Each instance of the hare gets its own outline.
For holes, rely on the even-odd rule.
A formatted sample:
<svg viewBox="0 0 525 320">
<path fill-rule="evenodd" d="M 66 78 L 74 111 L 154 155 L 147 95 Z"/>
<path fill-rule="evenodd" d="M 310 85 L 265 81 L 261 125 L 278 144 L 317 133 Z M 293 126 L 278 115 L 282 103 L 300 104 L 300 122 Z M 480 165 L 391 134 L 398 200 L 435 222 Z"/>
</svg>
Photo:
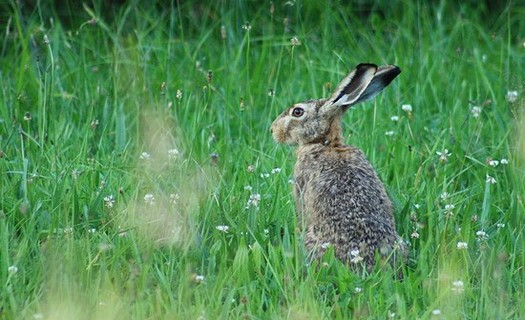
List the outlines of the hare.
<svg viewBox="0 0 525 320">
<path fill-rule="evenodd" d="M 369 271 L 375 266 L 377 254 L 383 261 L 395 262 L 406 259 L 406 249 L 404 243 L 395 230 L 392 204 L 381 181 L 361 149 L 344 144 L 341 126 L 341 117 L 351 106 L 374 97 L 402 71 L 396 65 L 379 66 L 365 63 L 358 65 L 338 86 L 330 98 L 326 99 L 312 100 L 296 104 L 286 110 L 275 119 L 270 128 L 275 142 L 299 146 L 296 151 L 297 159 L 294 170 L 294 194 L 298 223 L 303 223 L 305 247 L 315 257 L 321 257 L 329 246 L 332 246 L 336 257 L 358 269 L 363 265 Z"/>
</svg>

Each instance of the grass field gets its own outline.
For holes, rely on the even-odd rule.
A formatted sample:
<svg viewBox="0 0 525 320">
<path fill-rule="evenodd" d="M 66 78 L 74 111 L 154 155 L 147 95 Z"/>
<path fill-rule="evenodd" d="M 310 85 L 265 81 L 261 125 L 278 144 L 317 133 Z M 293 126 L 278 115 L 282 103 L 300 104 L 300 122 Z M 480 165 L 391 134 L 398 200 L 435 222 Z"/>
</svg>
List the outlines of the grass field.
<svg viewBox="0 0 525 320">
<path fill-rule="evenodd" d="M 274 2 L 222 1 L 139 2 L 111 5 L 102 0 L 58 5 L 10 0 L 0 10 L 0 319 L 292 319 L 353 318 L 388 319 L 525 319 L 525 76 L 525 6 L 519 0 L 490 8 L 477 2 L 421 1 L 340 3 L 305 1 Z M 353 273 L 328 254 L 321 263 L 310 263 L 304 250 L 294 212 L 290 181 L 294 160 L 293 148 L 274 143 L 268 130 L 272 120 L 293 102 L 325 96 L 359 62 L 399 65 L 403 73 L 376 100 L 357 106 L 343 118 L 346 141 L 363 149 L 381 176 L 396 207 L 396 228 L 410 245 L 410 264 L 404 270 L 404 281 L 395 280 L 394 272 L 378 270 L 366 275 Z"/>
</svg>

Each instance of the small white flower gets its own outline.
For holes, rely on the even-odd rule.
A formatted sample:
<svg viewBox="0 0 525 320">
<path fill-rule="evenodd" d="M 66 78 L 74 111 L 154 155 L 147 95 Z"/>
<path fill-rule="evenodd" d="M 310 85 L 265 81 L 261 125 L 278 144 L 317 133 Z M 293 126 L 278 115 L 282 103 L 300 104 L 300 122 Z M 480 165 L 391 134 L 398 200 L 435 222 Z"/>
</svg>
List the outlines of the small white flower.
<svg viewBox="0 0 525 320">
<path fill-rule="evenodd" d="M 455 280 L 457 281 L 453 281 L 452 286 L 452 291 L 456 292 L 457 293 L 462 293 L 464 290 L 464 285 L 463 281 L 459 280 Z"/>
<path fill-rule="evenodd" d="M 264 229 L 263 231 L 264 235 L 267 235 L 265 236 L 269 235 L 269 229 Z"/>
<path fill-rule="evenodd" d="M 246 23 L 242 25 L 242 29 L 246 31 L 250 31 L 252 27 L 250 23 L 248 22 L 244 22 Z"/>
<path fill-rule="evenodd" d="M 412 112 L 412 106 L 409 104 L 403 104 L 401 107 L 403 111 L 408 112 Z"/>
<path fill-rule="evenodd" d="M 153 194 L 146 194 L 144 197 L 144 201 L 149 205 L 153 205 L 153 204 L 155 200 L 155 198 Z"/>
<path fill-rule="evenodd" d="M 488 238 L 488 236 L 486 232 L 482 230 L 480 230 L 476 232 L 476 236 L 477 236 L 479 240 L 484 240 Z"/>
<path fill-rule="evenodd" d="M 259 205 L 259 201 L 260 203 L 261 198 L 260 194 L 251 194 L 245 208 L 247 209 L 253 206 L 257 208 Z"/>
<path fill-rule="evenodd" d="M 331 243 L 329 242 L 325 242 L 321 244 L 321 248 L 324 249 L 326 249 L 330 247 L 331 245 Z"/>
<path fill-rule="evenodd" d="M 178 100 L 182 99 L 182 94 L 183 96 L 182 90 L 178 89 L 176 92 L 176 97 Z"/>
<path fill-rule="evenodd" d="M 253 186 L 247 185 L 245 187 L 244 185 L 244 190 L 248 191 L 252 191 L 253 188 L 251 187 Z"/>
<path fill-rule="evenodd" d="M 104 198 L 104 203 L 107 208 L 113 208 L 114 205 L 116 201 L 113 195 L 109 195 L 105 197 Z"/>
<path fill-rule="evenodd" d="M 200 283 L 204 281 L 205 277 L 202 275 L 195 275 L 194 280 L 196 281 L 194 282 Z"/>
<path fill-rule="evenodd" d="M 18 271 L 18 267 L 14 265 L 10 266 L 8 268 L 8 273 L 11 274 L 16 274 Z"/>
<path fill-rule="evenodd" d="M 227 233 L 229 229 L 229 226 L 225 225 L 220 225 L 216 226 L 216 229 L 222 232 Z"/>
<path fill-rule="evenodd" d="M 176 149 L 175 148 L 173 149 L 168 150 L 168 155 L 169 159 L 177 159 L 179 156 L 180 152 Z"/>
<path fill-rule="evenodd" d="M 466 242 L 458 242 L 456 246 L 457 249 L 460 250 L 464 250 L 468 249 L 468 243 Z"/>
<path fill-rule="evenodd" d="M 443 192 L 440 196 L 441 200 L 445 201 L 446 200 L 449 198 L 449 193 L 447 192 Z"/>
<path fill-rule="evenodd" d="M 386 131 L 385 134 L 387 136 L 393 136 L 394 135 L 394 131 Z"/>
<path fill-rule="evenodd" d="M 295 184 L 295 180 L 292 178 L 291 177 L 288 181 L 289 184 Z"/>
<path fill-rule="evenodd" d="M 146 161 L 151 159 L 151 155 L 150 154 L 146 152 L 142 152 L 140 156 L 140 159 L 145 160 L 146 160 Z"/>
<path fill-rule="evenodd" d="M 501 228 L 505 227 L 505 224 L 503 223 L 499 223 L 495 226 L 497 226 L 497 228 Z"/>
<path fill-rule="evenodd" d="M 180 199 L 180 196 L 177 194 L 170 194 L 170 200 L 172 204 L 177 204 L 179 199 Z"/>
<path fill-rule="evenodd" d="M 441 152 L 437 152 L 435 153 L 439 156 L 439 160 L 442 162 L 447 162 L 449 157 L 453 154 L 451 153 L 449 153 L 448 149 L 445 149 Z"/>
<path fill-rule="evenodd" d="M 93 234 L 97 232 L 98 231 L 94 228 L 90 228 L 89 230 L 88 228 L 88 233 Z"/>
<path fill-rule="evenodd" d="M 503 165 L 507 165 L 509 163 L 508 159 L 504 158 L 503 157 L 500 161 L 501 164 Z"/>
<path fill-rule="evenodd" d="M 495 160 L 490 160 L 488 163 L 490 166 L 495 167 L 499 165 L 499 161 Z"/>
<path fill-rule="evenodd" d="M 297 36 L 293 36 L 290 40 L 291 43 L 294 47 L 301 44 Z"/>
<path fill-rule="evenodd" d="M 261 173 L 260 176 L 262 178 L 267 178 L 271 175 L 268 173 Z"/>
<path fill-rule="evenodd" d="M 486 183 L 491 184 L 496 184 L 497 182 L 495 178 L 487 174 L 486 177 Z"/>
<path fill-rule="evenodd" d="M 352 257 L 350 261 L 353 263 L 358 263 L 363 261 L 364 260 L 363 257 L 360 256 L 360 251 L 358 249 L 354 249 L 350 251 L 350 254 Z"/>
<path fill-rule="evenodd" d="M 33 314 L 33 319 L 36 320 L 42 320 L 44 319 L 44 315 L 41 313 L 37 313 Z"/>
<path fill-rule="evenodd" d="M 420 235 L 417 231 L 415 231 L 411 234 L 411 238 L 416 239 L 417 239 L 421 236 Z"/>
<path fill-rule="evenodd" d="M 416 210 L 419 209 L 420 209 L 421 205 L 419 204 L 413 204 L 413 205 Z"/>
<path fill-rule="evenodd" d="M 71 227 L 67 227 L 63 229 L 64 234 L 72 234 L 73 232 L 73 228 Z"/>
<path fill-rule="evenodd" d="M 445 209 L 446 211 L 450 211 L 454 209 L 455 207 L 455 205 L 453 204 L 447 204 L 446 206 L 445 204 Z"/>
<path fill-rule="evenodd" d="M 506 95 L 506 99 L 511 103 L 513 103 L 517 101 L 518 97 L 518 91 L 508 91 Z"/>
<path fill-rule="evenodd" d="M 357 293 L 361 293 L 363 289 L 360 287 L 355 287 L 354 292 Z"/>
<path fill-rule="evenodd" d="M 391 121 L 397 122 L 399 119 L 399 117 L 397 116 L 391 116 Z"/>
<path fill-rule="evenodd" d="M 470 111 L 472 116 L 472 117 L 477 118 L 479 117 L 482 109 L 478 106 L 473 106 L 475 107 L 472 107 Z"/>
<path fill-rule="evenodd" d="M 436 309 L 432 310 L 432 315 L 441 315 L 441 310 L 439 309 Z"/>
<path fill-rule="evenodd" d="M 281 172 L 281 168 L 275 168 L 273 169 L 272 169 L 271 173 L 273 174 L 277 174 Z"/>
</svg>

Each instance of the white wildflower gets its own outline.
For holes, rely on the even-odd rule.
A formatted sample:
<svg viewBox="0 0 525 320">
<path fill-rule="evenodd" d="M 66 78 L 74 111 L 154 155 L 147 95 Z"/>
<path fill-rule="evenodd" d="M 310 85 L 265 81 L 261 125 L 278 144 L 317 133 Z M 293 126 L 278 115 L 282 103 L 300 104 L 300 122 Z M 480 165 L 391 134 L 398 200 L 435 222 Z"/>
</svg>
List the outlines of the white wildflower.
<svg viewBox="0 0 525 320">
<path fill-rule="evenodd" d="M 177 149 L 173 148 L 175 149 L 172 149 L 168 150 L 168 155 L 169 159 L 177 159 L 180 153 Z"/>
<path fill-rule="evenodd" d="M 496 184 L 497 182 L 495 178 L 487 174 L 486 177 L 486 183 L 491 184 Z"/>
<path fill-rule="evenodd" d="M 268 236 L 269 234 L 269 229 L 264 229 L 263 232 L 265 236 Z"/>
<path fill-rule="evenodd" d="M 93 234 L 97 232 L 98 231 L 94 228 L 91 228 L 87 230 L 89 232 L 87 233 Z"/>
<path fill-rule="evenodd" d="M 146 152 L 142 152 L 140 156 L 140 159 L 145 160 L 146 160 L 146 161 L 151 159 L 151 155 L 150 154 Z"/>
<path fill-rule="evenodd" d="M 171 193 L 173 194 L 170 194 L 170 200 L 172 204 L 177 204 L 179 199 L 180 199 L 180 196 L 179 195 L 175 193 L 176 194 Z"/>
<path fill-rule="evenodd" d="M 297 36 L 293 36 L 290 40 L 292 46 L 294 47 L 301 44 Z"/>
<path fill-rule="evenodd" d="M 458 242 L 456 246 L 457 249 L 460 250 L 464 250 L 468 249 L 468 243 L 466 242 Z"/>
<path fill-rule="evenodd" d="M 260 176 L 262 178 L 267 178 L 271 175 L 268 173 L 261 173 Z"/>
<path fill-rule="evenodd" d="M 506 95 L 506 99 L 511 103 L 513 103 L 517 101 L 518 97 L 518 91 L 508 91 Z"/>
<path fill-rule="evenodd" d="M 499 165 L 499 161 L 495 160 L 490 160 L 488 163 L 490 166 L 495 167 Z"/>
<path fill-rule="evenodd" d="M 440 196 L 441 200 L 445 201 L 446 200 L 449 198 L 449 193 L 447 192 L 443 192 Z"/>
<path fill-rule="evenodd" d="M 387 136 L 393 136 L 394 135 L 394 131 L 386 131 L 385 134 Z"/>
<path fill-rule="evenodd" d="M 419 204 L 413 204 L 413 205 L 416 210 L 419 209 L 420 209 L 421 205 Z"/>
<path fill-rule="evenodd" d="M 176 92 L 176 99 L 181 100 L 179 99 L 183 99 L 182 98 L 183 93 L 182 90 L 178 89 Z"/>
<path fill-rule="evenodd" d="M 448 149 L 445 149 L 441 152 L 436 152 L 436 153 L 439 157 L 439 161 L 442 162 L 448 162 L 448 158 L 453 154 L 451 153 L 449 153 Z"/>
<path fill-rule="evenodd" d="M 457 293 L 462 293 L 464 290 L 464 285 L 463 281 L 459 280 L 455 280 L 457 281 L 453 281 L 452 286 L 452 291 L 456 292 Z"/>
<path fill-rule="evenodd" d="M 252 191 L 253 188 L 251 187 L 253 186 L 247 185 L 245 187 L 244 185 L 244 190 L 248 191 Z"/>
<path fill-rule="evenodd" d="M 444 207 L 446 211 L 450 211 L 454 209 L 455 207 L 455 205 L 453 204 L 446 204 L 448 205 L 444 205 L 446 206 Z"/>
<path fill-rule="evenodd" d="M 113 195 L 109 195 L 105 197 L 104 198 L 104 203 L 107 208 L 113 208 L 114 205 L 116 201 Z"/>
<path fill-rule="evenodd" d="M 411 234 L 411 238 L 416 239 L 417 239 L 421 236 L 420 235 L 417 231 L 415 231 Z"/>
<path fill-rule="evenodd" d="M 409 104 L 403 104 L 401 107 L 403 111 L 411 113 L 409 112 L 412 112 L 412 106 Z"/>
<path fill-rule="evenodd" d="M 435 309 L 433 310 L 432 311 L 432 315 L 437 315 L 435 316 L 440 315 L 441 315 L 441 310 L 439 309 Z"/>
<path fill-rule="evenodd" d="M 391 121 L 397 122 L 399 119 L 399 117 L 397 116 L 391 116 Z"/>
<path fill-rule="evenodd" d="M 499 223 L 495 226 L 497 226 L 497 228 L 501 228 L 505 227 L 505 224 L 503 223 Z"/>
<path fill-rule="evenodd" d="M 257 208 L 259 205 L 259 201 L 260 203 L 261 198 L 260 194 L 251 194 L 245 208 L 247 209 L 253 206 Z"/>
<path fill-rule="evenodd" d="M 352 257 L 350 261 L 353 263 L 358 263 L 364 260 L 360 255 L 360 251 L 358 249 L 354 249 L 350 251 L 350 254 Z"/>
<path fill-rule="evenodd" d="M 220 225 L 216 226 L 216 229 L 222 232 L 227 233 L 229 229 L 229 226 L 225 225 Z"/>
<path fill-rule="evenodd" d="M 321 244 L 321 248 L 324 249 L 326 249 L 330 247 L 331 245 L 331 243 L 329 242 L 325 242 Z"/>
<path fill-rule="evenodd" d="M 279 167 L 272 169 L 271 173 L 273 174 L 277 174 L 281 172 L 281 168 L 277 168 Z"/>
<path fill-rule="evenodd" d="M 204 281 L 205 277 L 202 275 L 195 275 L 194 278 L 195 282 L 200 283 Z"/>
<path fill-rule="evenodd" d="M 488 238 L 488 236 L 486 232 L 482 230 L 480 230 L 476 232 L 476 236 L 477 236 L 479 240 L 484 240 Z"/>
<path fill-rule="evenodd" d="M 146 194 L 144 197 L 144 201 L 149 205 L 153 205 L 155 200 L 155 198 L 153 194 Z"/>
<path fill-rule="evenodd" d="M 508 159 L 504 158 L 503 157 L 500 161 L 501 164 L 503 165 L 507 165 L 509 163 Z"/>
<path fill-rule="evenodd" d="M 357 293 L 361 293 L 363 289 L 360 287 L 355 287 L 354 292 Z"/>
<path fill-rule="evenodd" d="M 288 181 L 289 184 L 295 184 L 295 180 L 292 178 L 291 177 Z"/>
<path fill-rule="evenodd" d="M 250 31 L 252 27 L 250 23 L 248 22 L 244 22 L 246 23 L 242 25 L 242 29 L 246 31 Z"/>
<path fill-rule="evenodd" d="M 470 111 L 472 116 L 472 117 L 477 118 L 479 117 L 482 109 L 478 106 L 473 106 L 475 107 L 472 107 Z"/>
<path fill-rule="evenodd" d="M 8 268 L 8 273 L 11 274 L 16 274 L 18 271 L 18 267 L 14 265 L 10 266 Z"/>
</svg>

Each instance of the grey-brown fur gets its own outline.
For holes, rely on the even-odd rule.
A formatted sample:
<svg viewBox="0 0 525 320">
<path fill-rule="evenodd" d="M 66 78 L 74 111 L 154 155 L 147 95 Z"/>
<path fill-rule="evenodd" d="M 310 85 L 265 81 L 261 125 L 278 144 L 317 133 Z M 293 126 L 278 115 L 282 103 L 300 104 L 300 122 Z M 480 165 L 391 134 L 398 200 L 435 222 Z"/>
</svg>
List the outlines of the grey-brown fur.
<svg viewBox="0 0 525 320">
<path fill-rule="evenodd" d="M 327 99 L 313 100 L 297 104 L 282 113 L 272 124 L 272 132 L 274 139 L 278 142 L 298 145 L 294 176 L 294 195 L 299 223 L 305 228 L 305 247 L 318 257 L 323 254 L 328 246 L 333 246 L 336 257 L 356 267 L 363 261 L 369 270 L 374 266 L 377 254 L 382 259 L 393 261 L 405 260 L 406 248 L 395 230 L 392 204 L 382 183 L 362 151 L 354 147 L 344 145 L 340 123 L 342 115 L 350 106 L 373 97 L 392 81 L 400 72 L 399 68 L 392 66 L 378 67 L 372 64 L 360 64 L 343 80 L 331 97 Z M 297 116 L 301 110 L 305 110 L 301 116 Z M 402 259 L 395 259 L 396 255 Z"/>
</svg>

